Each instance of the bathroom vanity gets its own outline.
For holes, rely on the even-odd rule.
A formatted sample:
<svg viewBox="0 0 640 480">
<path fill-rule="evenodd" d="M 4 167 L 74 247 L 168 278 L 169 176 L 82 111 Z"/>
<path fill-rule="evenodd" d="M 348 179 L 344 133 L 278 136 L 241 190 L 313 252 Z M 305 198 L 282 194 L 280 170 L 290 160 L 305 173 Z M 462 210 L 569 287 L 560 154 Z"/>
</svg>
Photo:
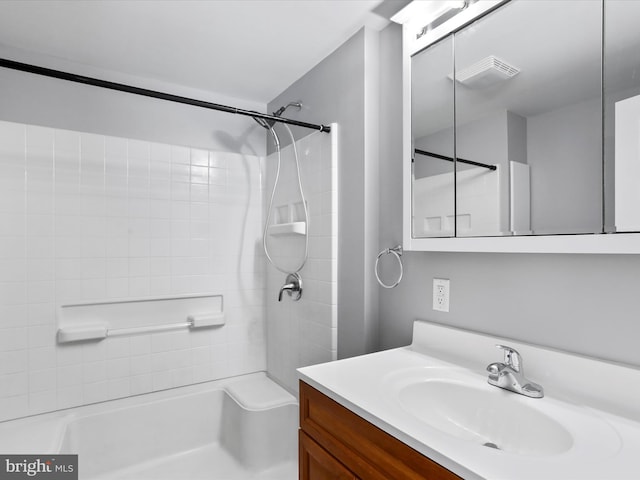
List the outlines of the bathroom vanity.
<svg viewBox="0 0 640 480">
<path fill-rule="evenodd" d="M 411 346 L 299 369 L 300 392 L 299 466 L 301 479 L 343 478 L 348 479 L 514 479 L 635 479 L 640 469 L 640 407 L 636 404 L 640 394 L 640 369 L 573 355 L 511 340 L 416 320 Z M 532 398 L 489 384 L 487 367 L 502 359 L 502 352 L 495 348 L 497 344 L 510 346 L 520 352 L 524 375 L 544 388 L 543 398 Z"/>
<path fill-rule="evenodd" d="M 299 468 L 301 480 L 316 480 L 328 478 L 353 479 L 363 478 L 384 480 L 391 478 L 396 480 L 413 479 L 427 479 L 440 480 L 459 479 L 459 477 L 346 408 L 301 380 L 300 386 Z"/>
</svg>

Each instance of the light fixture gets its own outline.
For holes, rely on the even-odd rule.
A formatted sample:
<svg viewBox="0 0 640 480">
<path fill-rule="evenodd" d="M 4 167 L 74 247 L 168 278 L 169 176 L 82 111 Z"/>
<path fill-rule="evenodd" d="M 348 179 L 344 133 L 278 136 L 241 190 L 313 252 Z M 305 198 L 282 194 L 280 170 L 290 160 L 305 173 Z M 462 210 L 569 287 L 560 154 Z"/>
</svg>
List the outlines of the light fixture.
<svg viewBox="0 0 640 480">
<path fill-rule="evenodd" d="M 403 44 L 406 51 L 412 55 L 468 24 L 502 4 L 511 0 L 414 0 L 390 18 L 393 22 L 401 24 L 403 28 Z"/>
<path fill-rule="evenodd" d="M 426 26 L 434 22 L 443 16 L 448 14 L 454 10 L 461 10 L 465 8 L 468 2 L 464 0 L 414 0 L 401 10 L 391 17 L 391 21 L 400 24 L 404 24 L 415 21 L 420 23 L 421 25 Z"/>
</svg>

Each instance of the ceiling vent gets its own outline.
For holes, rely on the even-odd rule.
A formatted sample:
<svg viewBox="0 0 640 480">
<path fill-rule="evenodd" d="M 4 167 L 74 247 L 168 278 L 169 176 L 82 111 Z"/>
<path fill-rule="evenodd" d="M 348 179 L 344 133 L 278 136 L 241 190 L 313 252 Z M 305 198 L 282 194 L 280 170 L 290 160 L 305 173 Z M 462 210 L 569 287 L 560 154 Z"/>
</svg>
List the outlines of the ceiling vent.
<svg viewBox="0 0 640 480">
<path fill-rule="evenodd" d="M 518 74 L 521 70 L 494 56 L 489 56 L 464 69 L 456 71 L 456 80 L 460 83 L 470 88 L 484 88 L 509 79 Z"/>
</svg>

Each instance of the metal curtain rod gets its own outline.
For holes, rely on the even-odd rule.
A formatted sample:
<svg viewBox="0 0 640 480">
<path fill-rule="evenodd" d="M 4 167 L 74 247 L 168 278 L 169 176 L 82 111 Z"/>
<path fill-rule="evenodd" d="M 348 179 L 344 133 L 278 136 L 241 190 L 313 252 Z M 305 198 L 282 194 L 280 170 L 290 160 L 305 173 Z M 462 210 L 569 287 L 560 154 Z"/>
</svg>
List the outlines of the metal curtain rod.
<svg viewBox="0 0 640 480">
<path fill-rule="evenodd" d="M 442 155 L 438 153 L 429 152 L 415 148 L 417 149 L 413 150 L 421 155 L 425 155 L 429 157 L 438 158 L 441 160 L 445 160 L 448 162 L 453 162 L 453 158 Z M 499 167 L 497 167 L 494 165 L 488 165 L 485 163 L 475 162 L 472 160 L 466 160 L 463 158 L 456 158 L 456 162 L 465 163 L 470 165 L 474 165 L 477 167 L 482 167 L 487 168 L 490 170 L 494 170 Z"/>
<path fill-rule="evenodd" d="M 301 127 L 313 129 L 323 132 L 330 132 L 331 127 L 326 125 L 318 125 L 257 112 L 189 98 L 185 97 L 108 81 L 47 68 L 6 59 L 0 58 L 0 67 L 21 71 L 98 87 L 164 100 L 230 113 L 259 118 Z"/>
</svg>

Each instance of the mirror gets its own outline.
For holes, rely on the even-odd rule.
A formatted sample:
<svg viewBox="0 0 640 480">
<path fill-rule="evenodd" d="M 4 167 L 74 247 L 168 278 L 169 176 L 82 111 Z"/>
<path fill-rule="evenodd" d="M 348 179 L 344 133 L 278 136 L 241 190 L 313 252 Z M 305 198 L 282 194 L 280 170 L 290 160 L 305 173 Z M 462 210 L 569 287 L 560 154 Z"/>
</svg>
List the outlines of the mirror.
<svg viewBox="0 0 640 480">
<path fill-rule="evenodd" d="M 640 36 L 638 21 L 640 17 L 640 2 L 630 2 L 626 0 L 605 0 L 604 31 L 604 163 L 605 231 L 609 233 L 618 232 L 640 232 Z"/>
<path fill-rule="evenodd" d="M 603 32 L 603 2 L 590 0 L 512 0 L 471 24 L 451 34 L 411 56 L 411 126 L 413 161 L 411 188 L 412 237 L 468 237 L 606 233 L 640 231 L 640 142 L 640 30 L 634 20 L 640 18 L 640 2 L 606 0 Z"/>
<path fill-rule="evenodd" d="M 416 236 L 428 236 L 451 237 L 455 234 L 455 218 L 454 153 L 454 91 L 453 84 L 447 77 L 453 70 L 453 38 L 449 36 L 423 53 L 412 58 L 412 69 L 419 73 L 412 76 L 412 90 L 413 96 L 412 125 L 420 126 L 419 135 L 414 135 L 414 154 L 412 164 L 412 207 L 413 231 Z"/>
</svg>

